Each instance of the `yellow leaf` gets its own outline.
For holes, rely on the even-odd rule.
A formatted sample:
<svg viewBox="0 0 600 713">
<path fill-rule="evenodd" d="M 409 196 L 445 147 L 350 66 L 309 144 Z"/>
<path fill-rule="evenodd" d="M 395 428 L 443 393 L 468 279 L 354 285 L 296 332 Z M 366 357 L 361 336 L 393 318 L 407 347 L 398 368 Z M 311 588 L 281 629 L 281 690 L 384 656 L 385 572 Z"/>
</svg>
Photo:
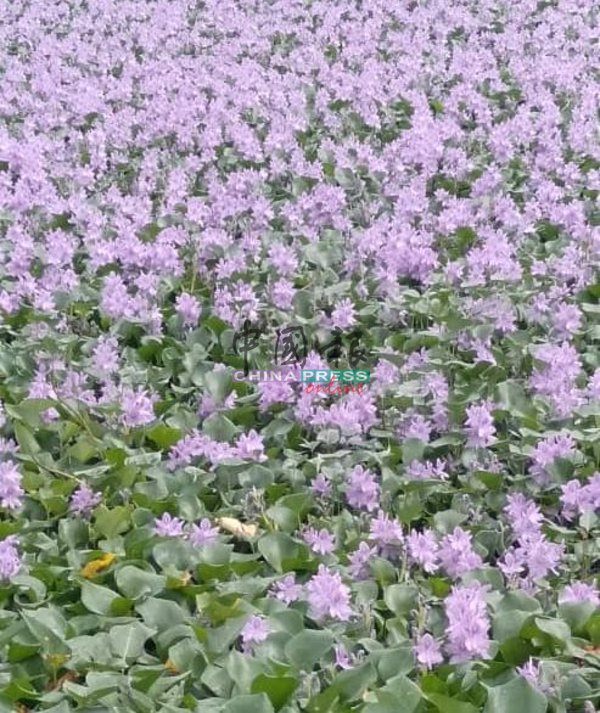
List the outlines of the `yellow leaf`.
<svg viewBox="0 0 600 713">
<path fill-rule="evenodd" d="M 192 581 L 193 575 L 191 572 L 187 571 L 178 577 L 173 576 L 168 579 L 168 588 L 178 588 L 186 586 Z"/>
<path fill-rule="evenodd" d="M 54 669 L 58 669 L 67 661 L 69 657 L 67 655 L 59 653 L 51 653 L 46 655 L 46 660 L 50 666 Z"/>
<path fill-rule="evenodd" d="M 256 524 L 245 524 L 239 521 L 238 519 L 229 517 L 224 517 L 215 519 L 217 524 L 223 529 L 232 534 L 239 537 L 253 537 L 256 535 L 258 528 Z"/>
<path fill-rule="evenodd" d="M 189 584 L 193 577 L 192 572 L 186 571 L 182 576 L 180 579 L 181 586 L 185 586 Z"/>
<path fill-rule="evenodd" d="M 177 673 L 177 671 L 176 667 L 174 663 L 171 659 L 168 659 L 164 664 L 164 666 L 167 671 L 171 673 Z"/>
<path fill-rule="evenodd" d="M 112 553 L 104 553 L 101 557 L 89 562 L 82 568 L 81 573 L 83 577 L 90 578 L 96 575 L 100 570 L 104 569 L 110 565 L 116 557 L 116 555 Z"/>
</svg>

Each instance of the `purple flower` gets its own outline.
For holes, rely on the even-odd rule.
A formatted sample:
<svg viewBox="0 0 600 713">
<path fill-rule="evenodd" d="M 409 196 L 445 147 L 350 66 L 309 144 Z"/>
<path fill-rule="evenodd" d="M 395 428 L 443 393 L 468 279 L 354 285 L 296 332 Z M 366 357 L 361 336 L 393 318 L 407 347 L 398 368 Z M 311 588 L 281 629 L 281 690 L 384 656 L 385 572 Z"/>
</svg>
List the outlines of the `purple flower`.
<svg viewBox="0 0 600 713">
<path fill-rule="evenodd" d="M 593 401 L 600 400 L 600 367 L 594 371 L 588 382 L 587 391 L 588 398 Z"/>
<path fill-rule="evenodd" d="M 438 551 L 439 547 L 434 532 L 430 529 L 426 529 L 421 533 L 411 530 L 410 534 L 407 538 L 407 545 L 409 557 L 413 562 L 421 566 L 425 572 L 432 573 L 436 571 L 438 567 Z"/>
<path fill-rule="evenodd" d="M 11 535 L 0 541 L 0 580 L 8 580 L 17 574 L 21 566 L 21 562 L 18 551 L 16 546 L 18 541 L 16 535 Z"/>
<path fill-rule="evenodd" d="M 352 302 L 347 298 L 340 301 L 333 310 L 331 316 L 331 322 L 333 326 L 343 329 L 347 329 L 351 327 L 355 324 L 355 311 Z"/>
<path fill-rule="evenodd" d="M 411 416 L 401 429 L 401 433 L 405 439 L 413 438 L 428 443 L 430 440 L 432 429 L 432 423 L 419 414 L 416 414 Z"/>
<path fill-rule="evenodd" d="M 361 509 L 365 509 L 371 512 L 377 509 L 379 502 L 379 486 L 376 481 L 375 476 L 372 472 L 365 469 L 361 465 L 356 465 L 350 473 L 346 487 L 346 498 L 350 506 Z"/>
<path fill-rule="evenodd" d="M 600 597 L 595 583 L 589 584 L 582 582 L 573 582 L 565 587 L 559 595 L 558 600 L 559 604 L 568 603 L 575 603 L 586 602 L 596 607 L 600 605 Z"/>
<path fill-rule="evenodd" d="M 289 402 L 293 398 L 294 394 L 292 386 L 288 383 L 276 381 L 270 382 L 258 382 L 258 390 L 260 395 L 259 400 L 261 411 L 265 411 L 273 404 Z"/>
<path fill-rule="evenodd" d="M 344 670 L 352 668 L 352 664 L 349 656 L 345 648 L 342 644 L 334 644 L 335 665 Z"/>
<path fill-rule="evenodd" d="M 543 516 L 539 509 L 533 500 L 528 500 L 522 493 L 507 494 L 507 506 L 504 508 L 516 537 L 521 537 L 525 535 L 538 533 L 540 528 L 540 524 L 543 520 Z"/>
<path fill-rule="evenodd" d="M 264 449 L 263 438 L 253 429 L 247 434 L 241 434 L 237 441 L 235 449 L 235 455 L 240 458 L 251 459 L 260 462 L 266 461 L 267 458 L 264 454 Z"/>
<path fill-rule="evenodd" d="M 494 441 L 493 437 L 496 431 L 493 422 L 493 418 L 490 412 L 488 405 L 484 404 L 470 406 L 466 411 L 467 418 L 465 423 L 468 439 L 467 444 L 472 447 L 481 448 L 488 446 Z"/>
<path fill-rule="evenodd" d="M 529 578 L 534 579 L 547 576 L 550 572 L 557 573 L 557 568 L 564 552 L 564 545 L 550 542 L 540 533 L 530 533 L 522 536 L 519 540 L 519 545 L 515 550 L 515 554 L 527 566 Z"/>
<path fill-rule="evenodd" d="M 321 398 L 325 394 L 306 394 L 302 392 L 297 411 L 299 419 L 308 420 L 311 426 L 335 426 L 345 435 L 356 435 L 367 432 L 370 427 L 376 423 L 377 417 L 372 395 L 367 391 L 360 393 L 349 393 L 343 396 L 337 401 L 326 407 L 319 405 L 314 408 L 313 416 L 309 414 L 307 419 L 303 410 L 307 406 L 312 407 L 313 401 Z M 305 396 L 308 400 L 303 401 Z"/>
<path fill-rule="evenodd" d="M 443 657 L 440 645 L 431 634 L 426 633 L 418 637 L 417 641 L 413 648 L 413 650 L 419 663 L 429 669 L 430 669 L 435 665 L 443 661 Z"/>
<path fill-rule="evenodd" d="M 93 352 L 92 361 L 93 368 L 103 374 L 111 374 L 118 370 L 119 366 L 118 341 L 115 337 L 103 336 L 97 342 Z"/>
<path fill-rule="evenodd" d="M 587 499 L 585 496 L 585 489 L 578 480 L 572 479 L 561 486 L 561 494 L 560 499 L 562 507 L 562 515 L 570 520 L 578 512 L 583 512 L 587 505 Z"/>
<path fill-rule="evenodd" d="M 596 472 L 589 480 L 587 484 L 583 485 L 579 481 L 574 479 L 561 486 L 562 493 L 560 498 L 562 506 L 562 512 L 565 517 L 571 518 L 577 513 L 593 512 L 600 507 L 600 473 Z"/>
<path fill-rule="evenodd" d="M 280 275 L 287 275 L 293 272 L 297 268 L 298 262 L 294 249 L 274 242 L 269 249 L 269 261 Z"/>
<path fill-rule="evenodd" d="M 302 586 L 295 583 L 295 574 L 291 574 L 287 575 L 273 584 L 270 591 L 270 595 L 286 604 L 289 604 L 297 600 L 301 596 L 302 590 Z"/>
<path fill-rule="evenodd" d="M 553 318 L 553 322 L 555 330 L 560 338 L 569 338 L 571 334 L 579 329 L 581 325 L 581 315 L 580 311 L 575 305 L 563 303 L 554 309 Z"/>
<path fill-rule="evenodd" d="M 561 417 L 565 417 L 581 403 L 581 397 L 576 387 L 576 380 L 581 370 L 581 362 L 577 351 L 568 341 L 560 345 L 554 344 L 546 344 L 538 346 L 533 355 L 544 365 L 535 369 L 530 379 L 530 387 L 540 395 L 547 398 L 556 414 Z"/>
<path fill-rule="evenodd" d="M 195 524 L 192 524 L 188 534 L 189 540 L 194 546 L 199 547 L 214 542 L 217 536 L 219 531 L 217 527 L 213 527 L 207 518 L 203 518 L 199 525 Z"/>
<path fill-rule="evenodd" d="M 246 622 L 241 632 L 242 643 L 244 651 L 248 652 L 252 650 L 252 644 L 260 643 L 266 640 L 270 632 L 270 627 L 267 621 L 263 618 L 252 614 Z"/>
<path fill-rule="evenodd" d="M 0 437 L 0 454 L 14 455 L 19 449 L 18 445 L 11 439 Z"/>
<path fill-rule="evenodd" d="M 397 547 L 402 543 L 404 539 L 400 523 L 395 519 L 390 519 L 388 515 L 379 509 L 377 516 L 371 520 L 370 526 L 369 539 L 375 542 L 380 548 Z"/>
<path fill-rule="evenodd" d="M 320 472 L 313 480 L 309 488 L 312 493 L 316 495 L 322 496 L 326 496 L 330 494 L 332 489 L 332 486 L 327 476 Z"/>
<path fill-rule="evenodd" d="M 229 394 L 222 403 L 216 400 L 212 395 L 206 392 L 201 395 L 197 412 L 198 416 L 202 419 L 206 418 L 220 409 L 224 409 L 225 410 L 233 408 L 235 403 L 235 394 L 233 393 Z"/>
<path fill-rule="evenodd" d="M 328 617 L 344 621 L 348 620 L 352 613 L 350 605 L 350 589 L 343 583 L 339 574 L 332 572 L 323 565 L 319 565 L 318 573 L 311 578 L 306 585 L 307 598 L 310 605 L 311 616 L 318 620 Z"/>
<path fill-rule="evenodd" d="M 183 292 L 176 298 L 176 309 L 178 314 L 181 318 L 184 326 L 194 326 L 197 324 L 201 311 L 200 305 L 197 299 L 188 293 Z"/>
<path fill-rule="evenodd" d="M 120 405 L 122 412 L 121 421 L 125 426 L 134 427 L 148 424 L 155 420 L 155 416 L 153 406 L 158 397 L 148 393 L 140 387 L 135 390 L 129 387 L 125 387 L 121 391 Z"/>
<path fill-rule="evenodd" d="M 540 692 L 545 693 L 549 692 L 548 686 L 544 685 L 541 680 L 541 671 L 539 663 L 535 664 L 531 656 L 524 665 L 516 668 L 516 672 L 530 683 L 533 687 L 537 688 Z"/>
<path fill-rule="evenodd" d="M 521 551 L 516 552 L 514 548 L 509 548 L 504 554 L 502 560 L 498 562 L 498 566 L 505 576 L 509 578 L 519 577 L 525 571 L 525 563 L 524 563 Z"/>
<path fill-rule="evenodd" d="M 371 547 L 365 542 L 361 542 L 358 548 L 353 552 L 349 554 L 349 563 L 350 561 L 349 571 L 352 577 L 356 579 L 364 579 L 368 577 L 370 573 L 369 564 L 373 556 L 377 555 L 377 548 Z"/>
<path fill-rule="evenodd" d="M 570 435 L 555 434 L 540 441 L 532 451 L 531 456 L 533 463 L 531 469 L 531 473 L 538 484 L 542 485 L 547 483 L 550 475 L 547 470 L 547 466 L 551 465 L 556 458 L 565 458 L 575 453 L 576 449 L 576 444 Z"/>
<path fill-rule="evenodd" d="M 101 496 L 100 494 L 93 491 L 86 485 L 82 484 L 72 493 L 70 501 L 69 509 L 71 513 L 83 515 L 87 514 L 100 502 Z"/>
<path fill-rule="evenodd" d="M 384 393 L 398 384 L 400 369 L 390 361 L 386 360 L 379 360 L 376 365 L 371 377 L 372 385 L 372 391 L 378 395 Z"/>
<path fill-rule="evenodd" d="M 422 462 L 415 460 L 411 461 L 407 467 L 406 474 L 411 480 L 438 479 L 445 480 L 449 477 L 445 469 L 446 465 L 443 460 L 438 458 L 434 463 L 430 461 Z"/>
<path fill-rule="evenodd" d="M 292 283 L 287 279 L 283 278 L 274 282 L 271 289 L 271 298 L 275 307 L 282 310 L 287 310 L 291 307 L 295 291 Z"/>
<path fill-rule="evenodd" d="M 447 634 L 447 650 L 451 657 L 451 662 L 464 662 L 476 657 L 486 657 L 488 653 L 489 640 L 488 636 L 489 622 L 486 605 L 483 596 L 485 588 L 477 582 L 472 582 L 466 586 L 453 586 L 451 592 L 445 600 L 445 610 L 448 621 Z"/>
<path fill-rule="evenodd" d="M 335 545 L 335 540 L 333 535 L 327 530 L 323 528 L 318 531 L 310 526 L 303 533 L 303 538 L 311 547 L 311 548 L 315 553 L 323 555 L 331 553 L 334 549 Z"/>
<path fill-rule="evenodd" d="M 5 508 L 13 510 L 21 507 L 24 492 L 21 486 L 21 476 L 17 466 L 13 461 L 5 461 L 0 463 L 0 505 Z"/>
<path fill-rule="evenodd" d="M 471 570 L 482 566 L 483 562 L 481 558 L 472 548 L 472 534 L 456 526 L 453 532 L 443 537 L 440 543 L 438 554 L 441 567 L 452 577 L 457 577 Z"/>
<path fill-rule="evenodd" d="M 179 537 L 184 535 L 184 521 L 176 517 L 172 517 L 169 513 L 165 512 L 160 518 L 155 519 L 153 531 L 156 535 L 168 537 Z"/>
</svg>

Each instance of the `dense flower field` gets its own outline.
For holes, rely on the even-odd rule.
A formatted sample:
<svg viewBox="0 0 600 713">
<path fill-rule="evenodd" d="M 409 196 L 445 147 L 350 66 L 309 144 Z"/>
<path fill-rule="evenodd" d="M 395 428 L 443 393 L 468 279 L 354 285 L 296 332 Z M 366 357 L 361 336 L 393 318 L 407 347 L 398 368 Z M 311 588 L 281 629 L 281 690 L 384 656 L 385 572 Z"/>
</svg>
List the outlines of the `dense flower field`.
<svg viewBox="0 0 600 713">
<path fill-rule="evenodd" d="M 0 711 L 270 713 L 565 713 L 600 708 L 600 280 L 599 6 L 589 0 L 8 0 L 0 9 Z M 278 368 L 289 341 L 306 349 L 306 369 L 370 369 L 368 388 L 361 393 L 327 392 L 289 381 L 232 381 L 232 370 Z M 338 335 L 338 350 L 322 349 Z"/>
</svg>

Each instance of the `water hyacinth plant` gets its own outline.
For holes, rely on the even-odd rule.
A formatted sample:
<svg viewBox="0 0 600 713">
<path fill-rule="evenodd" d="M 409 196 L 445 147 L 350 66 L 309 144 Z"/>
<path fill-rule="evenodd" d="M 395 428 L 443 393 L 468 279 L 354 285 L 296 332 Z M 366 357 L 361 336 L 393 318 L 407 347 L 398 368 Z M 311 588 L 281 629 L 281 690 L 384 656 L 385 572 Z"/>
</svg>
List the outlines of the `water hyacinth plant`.
<svg viewBox="0 0 600 713">
<path fill-rule="evenodd" d="M 59 0 L 52 2 L 0 3 L 0 711 L 175 713 L 572 713 L 600 709 L 600 320 L 600 158 L 597 5 L 586 0 L 339 2 L 320 0 Z M 306 370 L 364 370 L 370 377 L 359 392 L 304 388 L 301 381 L 232 380 L 233 371 Z"/>
</svg>

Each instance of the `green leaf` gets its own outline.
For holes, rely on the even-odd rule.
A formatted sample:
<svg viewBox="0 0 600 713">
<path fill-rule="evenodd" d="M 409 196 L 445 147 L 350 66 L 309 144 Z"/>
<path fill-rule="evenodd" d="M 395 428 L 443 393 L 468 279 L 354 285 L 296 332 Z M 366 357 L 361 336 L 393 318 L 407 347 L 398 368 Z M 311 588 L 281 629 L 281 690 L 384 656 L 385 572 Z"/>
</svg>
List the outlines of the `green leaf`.
<svg viewBox="0 0 600 713">
<path fill-rule="evenodd" d="M 403 645 L 399 646 L 371 651 L 370 658 L 376 668 L 379 677 L 385 681 L 389 680 L 400 674 L 407 674 L 415 668 L 415 660 L 412 648 L 408 645 Z"/>
<path fill-rule="evenodd" d="M 128 530 L 130 525 L 130 509 L 126 506 L 117 506 L 111 509 L 107 508 L 104 504 L 94 510 L 95 520 L 95 528 L 98 533 L 108 539 L 114 538 L 115 536 Z"/>
<path fill-rule="evenodd" d="M 66 653 L 70 651 L 69 647 L 65 640 L 66 636 L 67 623 L 58 609 L 54 607 L 45 607 L 32 610 L 21 610 L 21 616 L 33 636 L 42 644 L 46 651 L 55 654 Z"/>
<path fill-rule="evenodd" d="M 483 713 L 545 713 L 547 709 L 547 701 L 544 695 L 533 688 L 524 678 L 520 676 L 503 685 L 488 688 L 488 696 L 486 705 Z"/>
<path fill-rule="evenodd" d="M 586 630 L 590 637 L 591 641 L 594 646 L 600 646 L 600 613 L 595 613 L 588 621 L 586 625 Z"/>
<path fill-rule="evenodd" d="M 506 593 L 498 605 L 497 610 L 498 613 L 518 610 L 533 613 L 542 612 L 541 607 L 538 601 L 524 592 L 518 591 L 512 591 Z"/>
<path fill-rule="evenodd" d="M 379 557 L 372 557 L 369 562 L 369 566 L 372 574 L 376 581 L 380 586 L 385 587 L 389 585 L 397 579 L 397 568 L 389 560 Z"/>
<path fill-rule="evenodd" d="M 184 673 L 195 668 L 194 663 L 197 659 L 201 651 L 200 644 L 194 639 L 190 639 L 186 638 L 179 641 L 169 648 L 168 659 L 172 661 L 177 671 Z"/>
<path fill-rule="evenodd" d="M 563 643 L 567 642 L 571 636 L 570 628 L 567 623 L 558 619 L 554 619 L 537 617 L 535 619 L 535 623 L 539 630 L 547 634 L 557 640 Z"/>
<path fill-rule="evenodd" d="M 377 702 L 367 704 L 363 709 L 363 713 L 398 713 L 400 710 L 403 713 L 413 713 L 419 705 L 421 698 L 421 691 L 418 686 L 404 675 L 399 675 L 390 679 L 386 685 L 375 692 Z"/>
<path fill-rule="evenodd" d="M 32 602 L 40 602 L 45 598 L 46 592 L 46 586 L 40 579 L 26 575 L 18 575 L 11 578 L 11 584 L 26 592 Z"/>
<path fill-rule="evenodd" d="M 115 579 L 118 588 L 125 596 L 131 599 L 138 599 L 147 595 L 154 595 L 161 591 L 166 586 L 166 577 L 152 572 L 143 570 L 131 565 L 125 565 L 116 572 Z"/>
<path fill-rule="evenodd" d="M 266 693 L 268 696 L 276 711 L 283 707 L 292 696 L 296 688 L 298 681 L 296 678 L 285 676 L 274 676 L 261 674 L 254 679 L 251 688 L 252 693 Z"/>
<path fill-rule="evenodd" d="M 331 685 L 332 692 L 339 696 L 341 700 L 354 700 L 362 696 L 365 690 L 377 680 L 377 674 L 372 662 L 368 661 L 365 663 L 356 667 L 342 671 L 335 678 Z"/>
<path fill-rule="evenodd" d="M 112 602 L 120 597 L 108 588 L 100 586 L 91 582 L 83 581 L 81 587 L 81 599 L 84 605 L 88 610 L 97 614 L 106 615 L 110 614 Z"/>
<path fill-rule="evenodd" d="M 237 696 L 232 700 L 227 703 L 223 709 L 223 713 L 274 713 L 273 705 L 266 693 L 256 693 L 258 694 Z"/>
<path fill-rule="evenodd" d="M 497 385 L 498 400 L 503 409 L 518 416 L 535 418 L 537 414 L 536 410 L 531 401 L 527 396 L 523 388 L 518 382 L 509 380 L 501 383 Z"/>
<path fill-rule="evenodd" d="M 164 450 L 168 449 L 181 438 L 182 433 L 180 429 L 170 427 L 163 423 L 159 423 L 145 433 L 148 439 L 154 443 L 159 449 Z"/>
<path fill-rule="evenodd" d="M 98 454 L 98 448 L 97 443 L 86 435 L 84 435 L 78 439 L 76 443 L 68 449 L 68 455 L 76 459 L 81 463 L 85 463 L 89 461 Z"/>
<path fill-rule="evenodd" d="M 229 442 L 233 439 L 237 432 L 236 426 L 226 417 L 219 413 L 215 413 L 205 420 L 202 428 L 203 432 L 215 440 L 221 442 Z"/>
<path fill-rule="evenodd" d="M 92 636 L 79 636 L 69 639 L 69 643 L 72 653 L 70 664 L 74 666 L 93 664 L 110 665 L 112 657 L 108 633 L 96 631 Z"/>
<path fill-rule="evenodd" d="M 595 610 L 595 606 L 590 602 L 585 601 L 581 602 L 565 602 L 559 606 L 559 614 L 573 630 L 578 630 L 583 629 Z"/>
<path fill-rule="evenodd" d="M 136 609 L 142 616 L 146 624 L 151 628 L 162 632 L 168 630 L 170 627 L 187 622 L 188 613 L 183 610 L 182 606 L 173 601 L 164 599 L 154 598 L 149 598 L 142 603 L 137 605 Z"/>
<path fill-rule="evenodd" d="M 109 640 L 111 649 L 114 655 L 126 662 L 135 660 L 144 652 L 144 645 L 148 638 L 157 632 L 145 626 L 140 621 L 127 624 L 114 626 L 109 632 Z"/>
<path fill-rule="evenodd" d="M 475 471 L 474 476 L 484 484 L 488 489 L 496 491 L 501 489 L 503 481 L 503 477 L 501 473 L 492 472 L 486 471 Z"/>
<path fill-rule="evenodd" d="M 582 676 L 576 675 L 570 675 L 564 682 L 561 687 L 561 695 L 563 699 L 570 700 L 576 699 L 585 700 L 590 700 L 592 693 L 592 689 Z"/>
<path fill-rule="evenodd" d="M 153 556 L 158 565 L 167 572 L 174 571 L 184 571 L 189 567 L 192 560 L 193 552 L 192 546 L 189 542 L 175 538 L 169 538 L 164 542 L 158 543 L 152 550 Z"/>
<path fill-rule="evenodd" d="M 530 616 L 530 612 L 515 610 L 500 613 L 493 619 L 493 638 L 501 644 L 513 637 L 518 636 L 524 624 Z"/>
<path fill-rule="evenodd" d="M 40 452 L 41 448 L 31 430 L 21 422 L 17 421 L 13 423 L 13 428 L 20 452 L 26 455 L 33 455 Z"/>
<path fill-rule="evenodd" d="M 500 650 L 504 661 L 512 666 L 516 666 L 521 665 L 527 661 L 531 656 L 535 655 L 535 649 L 531 642 L 517 636 L 506 639 L 501 645 Z"/>
<path fill-rule="evenodd" d="M 264 558 L 277 572 L 282 573 L 293 569 L 298 561 L 306 561 L 310 557 L 306 546 L 293 540 L 289 535 L 279 532 L 274 532 L 263 536 L 258 542 L 258 550 Z"/>
<path fill-rule="evenodd" d="M 420 518 L 423 512 L 423 504 L 419 493 L 415 491 L 416 492 L 410 492 L 399 499 L 397 510 L 400 521 L 407 525 L 414 520 Z"/>
<path fill-rule="evenodd" d="M 388 608 L 398 616 L 408 615 L 417 605 L 417 600 L 418 590 L 414 585 L 408 584 L 394 584 L 386 588 L 384 594 L 384 600 Z"/>
<path fill-rule="evenodd" d="M 468 517 L 464 514 L 453 510 L 445 510 L 435 513 L 434 518 L 433 518 L 435 529 L 442 534 L 449 534 L 453 532 L 455 528 L 465 521 Z"/>
<path fill-rule="evenodd" d="M 5 411 L 14 419 L 21 421 L 34 429 L 39 428 L 42 424 L 40 417 L 41 412 L 54 406 L 55 402 L 50 399 L 25 399 L 17 405 L 7 403 L 4 406 Z"/>
<path fill-rule="evenodd" d="M 229 369 L 223 369 L 219 371 L 212 371 L 205 373 L 204 380 L 207 390 L 217 403 L 222 403 L 231 389 L 231 385 L 232 381 L 231 377 L 231 373 Z"/>
<path fill-rule="evenodd" d="M 424 697 L 433 704 L 440 713 L 479 713 L 479 709 L 469 702 L 460 701 L 440 693 L 429 693 Z"/>
<path fill-rule="evenodd" d="M 306 630 L 292 637 L 287 643 L 284 650 L 286 656 L 290 663 L 300 670 L 305 671 L 311 671 L 313 667 L 327 651 L 329 651 L 333 645 L 333 635 L 328 631 Z"/>
<path fill-rule="evenodd" d="M 402 444 L 402 462 L 407 465 L 414 461 L 418 461 L 422 459 L 426 446 L 425 442 L 419 439 L 413 438 L 407 438 Z"/>
</svg>

